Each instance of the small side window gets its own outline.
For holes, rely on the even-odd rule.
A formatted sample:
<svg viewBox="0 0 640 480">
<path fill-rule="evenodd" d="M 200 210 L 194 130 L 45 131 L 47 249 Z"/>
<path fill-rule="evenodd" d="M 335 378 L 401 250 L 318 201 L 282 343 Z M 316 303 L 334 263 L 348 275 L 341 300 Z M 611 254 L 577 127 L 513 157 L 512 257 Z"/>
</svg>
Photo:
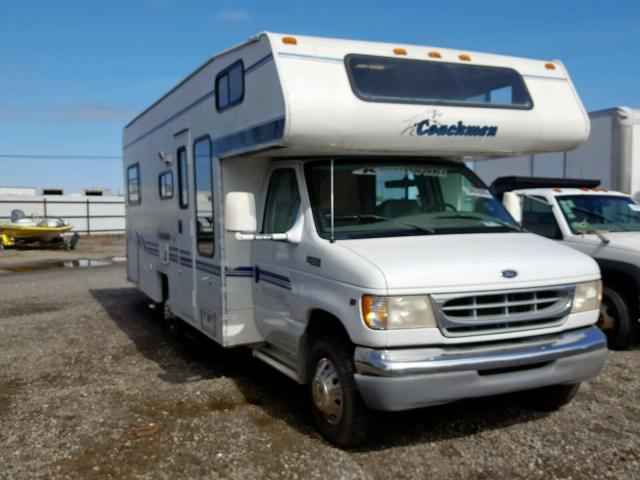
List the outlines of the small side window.
<svg viewBox="0 0 640 480">
<path fill-rule="evenodd" d="M 533 198 L 527 197 L 523 197 L 522 206 L 522 226 L 531 232 L 553 239 L 561 239 L 562 235 L 551 206 L 547 204 L 545 199 L 537 196 Z"/>
<path fill-rule="evenodd" d="M 128 201 L 129 205 L 139 205 L 141 201 L 140 184 L 140 179 L 139 164 L 131 165 L 127 170 L 127 193 Z"/>
<path fill-rule="evenodd" d="M 239 60 L 219 73 L 216 78 L 216 107 L 218 111 L 221 111 L 241 103 L 244 97 L 244 67 L 243 62 Z"/>
<path fill-rule="evenodd" d="M 297 217 L 300 204 L 300 198 L 294 169 L 286 168 L 275 170 L 271 178 L 268 190 L 262 233 L 285 233 L 293 227 Z"/>
<path fill-rule="evenodd" d="M 179 204 L 180 208 L 188 208 L 189 202 L 188 169 L 187 152 L 185 147 L 180 147 L 177 152 L 178 172 Z"/>
<path fill-rule="evenodd" d="M 169 199 L 173 197 L 173 190 L 174 192 L 173 183 L 173 171 L 167 171 L 160 174 L 159 179 L 159 194 L 161 199 Z"/>
</svg>

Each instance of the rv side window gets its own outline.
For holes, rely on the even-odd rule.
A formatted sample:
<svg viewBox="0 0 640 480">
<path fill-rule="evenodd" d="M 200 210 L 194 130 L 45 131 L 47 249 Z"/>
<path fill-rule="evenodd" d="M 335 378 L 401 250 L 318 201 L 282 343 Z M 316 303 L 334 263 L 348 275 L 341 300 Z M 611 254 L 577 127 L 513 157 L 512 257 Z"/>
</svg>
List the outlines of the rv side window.
<svg viewBox="0 0 640 480">
<path fill-rule="evenodd" d="M 131 205 L 136 205 L 140 204 L 141 198 L 140 189 L 140 185 L 139 164 L 130 166 L 127 170 L 127 183 L 128 203 Z"/>
<path fill-rule="evenodd" d="M 526 196 L 522 198 L 522 226 L 529 231 L 551 239 L 561 239 L 562 235 L 555 217 L 551 206 L 545 203 L 546 199 L 539 197 L 530 198 Z"/>
<path fill-rule="evenodd" d="M 179 203 L 180 208 L 187 208 L 189 203 L 188 174 L 187 152 L 185 147 L 180 147 L 177 152 L 177 160 L 178 164 L 177 168 L 178 174 Z"/>
<path fill-rule="evenodd" d="M 197 239 L 196 237 L 198 251 L 200 255 L 213 257 L 215 251 L 214 228 L 214 210 L 212 168 L 212 152 L 211 141 L 209 137 L 205 137 L 195 142 L 194 147 L 195 200 Z"/>
<path fill-rule="evenodd" d="M 348 55 L 345 61 L 352 89 L 359 98 L 366 101 L 417 104 L 504 108 L 529 109 L 533 107 L 533 103 L 522 78 L 515 70 L 508 68 L 419 60 L 357 55 Z"/>
<path fill-rule="evenodd" d="M 216 107 L 218 111 L 224 110 L 242 102 L 244 95 L 244 66 L 242 61 L 240 60 L 220 72 L 216 78 Z"/>
<path fill-rule="evenodd" d="M 262 233 L 282 233 L 286 232 L 292 228 L 296 220 L 300 204 L 300 197 L 297 184 L 295 172 L 293 169 L 278 169 L 272 175 L 268 189 Z"/>
<path fill-rule="evenodd" d="M 159 179 L 159 194 L 161 199 L 169 199 L 173 197 L 173 171 L 167 171 L 160 174 Z"/>
</svg>

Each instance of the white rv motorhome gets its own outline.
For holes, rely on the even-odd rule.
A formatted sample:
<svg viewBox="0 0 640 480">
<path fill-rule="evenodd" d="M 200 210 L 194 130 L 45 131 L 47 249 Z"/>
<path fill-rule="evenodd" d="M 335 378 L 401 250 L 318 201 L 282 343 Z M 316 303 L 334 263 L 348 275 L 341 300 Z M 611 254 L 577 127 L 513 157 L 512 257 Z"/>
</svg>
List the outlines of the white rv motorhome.
<svg viewBox="0 0 640 480">
<path fill-rule="evenodd" d="M 605 337 L 596 327 L 601 291 L 599 269 L 591 257 L 541 237 L 519 231 L 513 219 L 462 161 L 466 155 L 496 156 L 574 148 L 586 140 L 590 123 L 562 63 L 435 48 L 264 33 L 214 56 L 125 127 L 123 145 L 127 193 L 127 277 L 156 302 L 161 302 L 173 330 L 184 321 L 225 347 L 248 346 L 255 356 L 301 384 L 308 384 L 314 418 L 322 435 L 340 446 L 354 445 L 364 439 L 369 409 L 402 410 L 521 390 L 539 408 L 556 409 L 572 399 L 580 382 L 598 374 L 607 354 Z"/>
</svg>

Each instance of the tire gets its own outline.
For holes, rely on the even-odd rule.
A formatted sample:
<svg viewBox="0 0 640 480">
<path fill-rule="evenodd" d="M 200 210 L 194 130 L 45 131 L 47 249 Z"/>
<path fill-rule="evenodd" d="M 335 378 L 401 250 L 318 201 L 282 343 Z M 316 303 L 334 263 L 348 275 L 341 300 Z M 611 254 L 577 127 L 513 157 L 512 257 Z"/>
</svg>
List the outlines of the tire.
<svg viewBox="0 0 640 480">
<path fill-rule="evenodd" d="M 600 314 L 597 325 L 607 336 L 608 346 L 610 349 L 619 350 L 625 349 L 629 347 L 633 330 L 632 321 L 638 321 L 632 318 L 628 304 L 625 297 L 617 290 L 608 286 L 604 286 L 602 303 L 600 309 Z"/>
<path fill-rule="evenodd" d="M 579 389 L 581 383 L 563 385 L 556 385 L 523 392 L 522 397 L 526 406 L 534 410 L 546 412 L 556 411 L 573 400 Z"/>
<path fill-rule="evenodd" d="M 312 412 L 317 429 L 325 439 L 339 447 L 346 448 L 357 446 L 366 440 L 370 413 L 368 407 L 364 404 L 356 385 L 354 375 L 353 348 L 350 343 L 336 336 L 330 336 L 319 339 L 312 348 L 310 352 L 310 374 L 309 393 Z"/>
</svg>

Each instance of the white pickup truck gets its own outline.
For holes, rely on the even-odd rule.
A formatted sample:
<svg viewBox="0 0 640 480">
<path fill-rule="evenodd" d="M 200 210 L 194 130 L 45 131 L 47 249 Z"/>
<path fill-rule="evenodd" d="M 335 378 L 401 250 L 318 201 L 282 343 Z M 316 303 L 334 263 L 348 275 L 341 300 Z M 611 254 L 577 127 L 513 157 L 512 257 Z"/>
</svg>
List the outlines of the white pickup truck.
<svg viewBox="0 0 640 480">
<path fill-rule="evenodd" d="M 556 240 L 592 256 L 600 266 L 604 286 L 600 317 L 597 325 L 607 334 L 609 348 L 624 349 L 636 338 L 639 329 L 640 267 L 640 205 L 628 194 L 596 188 L 599 181 L 522 177 L 502 177 L 493 182 L 492 189 L 498 196 L 502 195 L 507 208 L 526 230 Z"/>
</svg>

